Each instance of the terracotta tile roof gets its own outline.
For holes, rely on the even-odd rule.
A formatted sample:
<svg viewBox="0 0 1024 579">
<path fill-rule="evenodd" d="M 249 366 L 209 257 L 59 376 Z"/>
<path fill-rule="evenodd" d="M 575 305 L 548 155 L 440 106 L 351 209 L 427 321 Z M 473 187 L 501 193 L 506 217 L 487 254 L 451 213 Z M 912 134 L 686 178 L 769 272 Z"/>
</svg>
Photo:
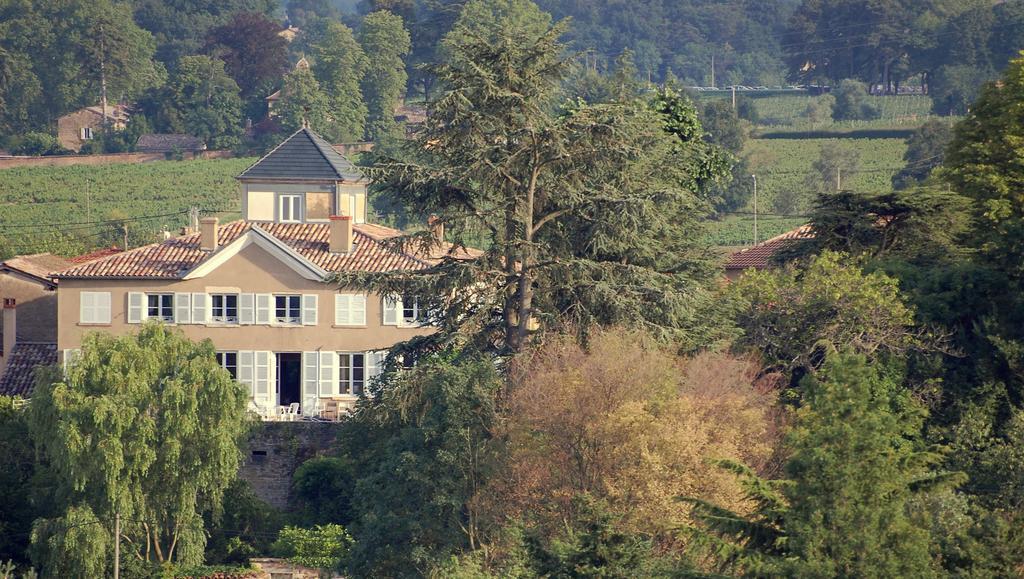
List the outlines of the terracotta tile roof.
<svg viewBox="0 0 1024 579">
<path fill-rule="evenodd" d="M 50 280 L 52 273 L 60 271 L 72 265 L 73 261 L 48 253 L 35 254 L 15 257 L 3 262 L 0 267 L 18 271 L 31 276 L 45 280 Z"/>
<path fill-rule="evenodd" d="M 810 225 L 804 225 L 798 228 L 769 239 L 756 245 L 740 250 L 729 255 L 725 265 L 726 270 L 764 269 L 771 265 L 772 258 L 782 248 L 796 241 L 806 239 L 814 239 L 814 234 Z"/>
<path fill-rule="evenodd" d="M 122 252 L 123 250 L 115 246 L 111 246 L 113 247 L 96 250 L 92 252 L 73 257 L 68 260 L 73 264 L 80 264 L 106 257 Z"/>
<path fill-rule="evenodd" d="M 402 235 L 402 231 L 374 224 L 353 224 L 355 249 L 351 254 L 337 254 L 329 252 L 329 225 L 325 223 L 265 223 L 237 221 L 219 226 L 219 238 L 221 247 L 227 246 L 254 227 L 258 227 L 286 245 L 316 266 L 329 272 L 350 271 L 384 271 L 425 269 L 440 256 L 438 251 L 432 256 L 418 256 L 388 248 L 381 241 Z M 57 274 L 58 278 L 120 278 L 177 279 L 214 254 L 201 250 L 199 244 L 200 234 L 194 233 L 135 249 L 69 268 Z M 464 252 L 463 257 L 476 256 L 475 252 Z"/>
<path fill-rule="evenodd" d="M 56 343 L 19 343 L 15 345 L 3 375 L 0 379 L 0 395 L 30 397 L 34 383 L 34 370 L 39 366 L 45 366 L 56 364 L 58 360 Z"/>
</svg>

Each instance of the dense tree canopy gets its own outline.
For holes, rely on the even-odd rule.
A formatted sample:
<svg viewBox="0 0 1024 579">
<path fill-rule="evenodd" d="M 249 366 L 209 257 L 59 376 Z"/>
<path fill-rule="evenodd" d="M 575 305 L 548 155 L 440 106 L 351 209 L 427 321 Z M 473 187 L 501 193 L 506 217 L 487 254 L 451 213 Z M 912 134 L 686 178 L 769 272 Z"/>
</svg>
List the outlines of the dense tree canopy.
<svg viewBox="0 0 1024 579">
<path fill-rule="evenodd" d="M 242 457 L 239 446 L 246 431 L 248 393 L 216 363 L 212 343 L 193 344 L 177 332 L 155 323 L 144 326 L 137 335 L 118 337 L 101 333 L 88 335 L 78 356 L 64 375 L 58 368 L 41 375 L 31 402 L 30 428 L 40 456 L 55 481 L 54 498 L 60 511 L 57 518 L 37 521 L 33 539 L 38 563 L 46 576 L 102 576 L 111 560 L 113 517 L 119 513 L 126 541 L 121 547 L 126 554 L 154 562 L 174 561 L 194 565 L 202 562 L 205 542 L 201 512 L 208 508 L 218 511 L 225 488 L 235 478 Z"/>
<path fill-rule="evenodd" d="M 379 11 L 365 16 L 359 31 L 359 41 L 366 53 L 372 55 L 361 85 L 367 105 L 368 112 L 366 136 L 368 140 L 378 141 L 402 137 L 395 119 L 396 109 L 401 105 L 407 79 L 404 60 L 410 49 L 410 38 L 400 17 L 387 11 Z"/>
<path fill-rule="evenodd" d="M 699 121 L 686 99 L 666 93 L 654 103 L 638 101 L 570 108 L 553 114 L 549 105 L 565 72 L 559 24 L 538 38 L 535 29 L 512 21 L 500 29 L 498 43 L 474 34 L 459 35 L 448 45 L 450 60 L 435 70 L 448 89 L 433 106 L 425 127 L 404 148 L 405 159 L 379 158 L 373 172 L 381 190 L 401 200 L 415 216 L 436 214 L 457 246 L 486 236 L 486 252 L 469 261 L 452 252 L 439 265 L 421 273 L 351 274 L 340 282 L 366 284 L 386 294 L 413 294 L 430 301 L 429 308 L 443 328 L 441 337 L 455 337 L 459 327 L 476 327 L 468 334 L 504 349 L 519 350 L 536 322 L 547 323 L 565 315 L 582 325 L 626 321 L 668 333 L 700 333 L 707 318 L 697 312 L 709 302 L 705 289 L 711 273 L 700 241 L 693 233 L 706 206 L 698 194 L 702 183 L 719 175 L 722 169 L 714 149 L 702 141 Z M 442 304 L 435 296 L 447 296 L 457 286 L 456 299 Z M 423 234 L 415 239 L 429 246 L 433 239 Z"/>
</svg>

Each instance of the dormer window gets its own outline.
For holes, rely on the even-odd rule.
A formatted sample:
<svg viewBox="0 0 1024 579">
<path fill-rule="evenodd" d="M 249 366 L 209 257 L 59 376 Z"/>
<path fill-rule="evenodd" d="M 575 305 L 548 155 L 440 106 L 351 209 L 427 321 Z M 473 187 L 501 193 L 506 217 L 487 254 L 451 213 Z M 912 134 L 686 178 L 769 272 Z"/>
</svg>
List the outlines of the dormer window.
<svg viewBox="0 0 1024 579">
<path fill-rule="evenodd" d="M 302 195 L 296 194 L 281 194 L 278 198 L 278 221 L 284 223 L 297 223 L 302 222 Z"/>
</svg>

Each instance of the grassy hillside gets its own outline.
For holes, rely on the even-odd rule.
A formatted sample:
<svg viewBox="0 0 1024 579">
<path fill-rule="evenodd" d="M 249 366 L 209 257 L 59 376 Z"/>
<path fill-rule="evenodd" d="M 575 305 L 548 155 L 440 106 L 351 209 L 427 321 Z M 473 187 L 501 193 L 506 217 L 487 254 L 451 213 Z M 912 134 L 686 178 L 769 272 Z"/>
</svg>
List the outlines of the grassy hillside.
<svg viewBox="0 0 1024 579">
<path fill-rule="evenodd" d="M 206 210 L 224 212 L 222 218 L 237 218 L 240 205 L 235 176 L 255 160 L 250 158 L 183 161 L 162 161 L 140 164 L 87 166 L 15 168 L 0 171 L 0 233 L 8 250 L 17 253 L 51 251 L 67 254 L 108 244 L 121 236 L 114 225 L 107 222 L 113 217 L 127 219 L 131 244 L 150 242 L 163 228 L 176 229 L 186 224 L 185 211 L 194 206 Z"/>
</svg>

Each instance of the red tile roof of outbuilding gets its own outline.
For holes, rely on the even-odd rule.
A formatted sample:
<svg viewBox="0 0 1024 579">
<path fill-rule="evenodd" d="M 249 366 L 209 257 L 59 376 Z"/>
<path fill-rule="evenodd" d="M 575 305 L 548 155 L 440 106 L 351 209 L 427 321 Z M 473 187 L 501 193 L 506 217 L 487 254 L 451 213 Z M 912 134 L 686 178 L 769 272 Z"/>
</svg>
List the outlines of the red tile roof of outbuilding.
<svg viewBox="0 0 1024 579">
<path fill-rule="evenodd" d="M 724 269 L 733 271 L 751 269 L 763 269 L 769 266 L 775 254 L 783 248 L 797 241 L 814 238 L 814 234 L 810 225 L 804 225 L 798 228 L 769 239 L 756 245 L 737 251 L 729 255 Z"/>
</svg>

